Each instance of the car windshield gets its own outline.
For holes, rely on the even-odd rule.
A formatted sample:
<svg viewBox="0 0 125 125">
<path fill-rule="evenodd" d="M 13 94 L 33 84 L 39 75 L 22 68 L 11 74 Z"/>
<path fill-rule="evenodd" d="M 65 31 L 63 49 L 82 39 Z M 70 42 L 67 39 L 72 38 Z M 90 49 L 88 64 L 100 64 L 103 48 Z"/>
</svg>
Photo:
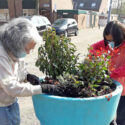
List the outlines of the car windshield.
<svg viewBox="0 0 125 125">
<path fill-rule="evenodd" d="M 30 16 L 25 16 L 25 18 L 29 19 L 30 21 L 32 17 Z"/>
<path fill-rule="evenodd" d="M 27 16 L 24 18 L 28 18 L 27 19 L 31 20 L 32 23 L 36 26 L 47 25 L 51 25 L 50 21 L 45 17 L 39 16 Z"/>
<path fill-rule="evenodd" d="M 63 25 L 67 23 L 67 20 L 63 19 L 59 19 L 55 21 L 54 24 L 55 25 Z"/>
</svg>

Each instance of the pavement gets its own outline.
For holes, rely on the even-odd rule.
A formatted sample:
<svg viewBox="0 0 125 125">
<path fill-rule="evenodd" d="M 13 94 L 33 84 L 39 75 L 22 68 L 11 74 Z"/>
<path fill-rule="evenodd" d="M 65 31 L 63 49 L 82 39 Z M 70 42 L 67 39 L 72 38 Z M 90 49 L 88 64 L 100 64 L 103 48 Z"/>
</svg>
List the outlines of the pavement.
<svg viewBox="0 0 125 125">
<path fill-rule="evenodd" d="M 80 56 L 81 61 L 83 59 L 85 54 L 87 54 L 87 50 L 88 46 L 98 41 L 103 39 L 103 32 L 104 28 L 102 26 L 99 30 L 99 28 L 95 28 L 79 30 L 78 36 L 70 36 L 72 43 L 74 43 L 75 44 L 77 49 L 77 53 L 78 53 L 82 54 Z M 20 97 L 19 100 L 20 109 L 21 117 L 21 125 L 40 125 L 40 124 L 37 118 L 36 118 L 32 102 L 32 97 Z M 28 72 L 29 72 L 36 75 L 40 77 L 44 75 L 43 73 L 39 71 L 39 69 L 35 66 L 35 62 L 37 58 L 37 52 L 40 45 L 38 44 L 37 44 L 34 50 L 30 55 L 26 56 L 25 61 L 27 65 L 27 68 Z"/>
</svg>

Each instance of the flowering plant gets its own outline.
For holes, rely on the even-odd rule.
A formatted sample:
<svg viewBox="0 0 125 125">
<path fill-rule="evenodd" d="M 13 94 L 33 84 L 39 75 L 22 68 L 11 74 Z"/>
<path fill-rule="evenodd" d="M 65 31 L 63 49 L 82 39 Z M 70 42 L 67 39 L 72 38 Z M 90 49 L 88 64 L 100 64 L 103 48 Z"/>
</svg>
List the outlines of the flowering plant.
<svg viewBox="0 0 125 125">
<path fill-rule="evenodd" d="M 87 97 L 98 96 L 106 94 L 111 92 L 115 89 L 115 85 L 113 83 L 112 85 L 112 80 L 110 79 L 109 72 L 110 59 L 111 57 L 108 51 L 101 49 L 97 51 L 93 51 L 92 48 L 87 49 L 91 52 L 87 55 L 83 63 L 78 63 L 79 55 L 75 55 L 76 49 L 75 47 L 68 38 L 64 37 L 56 36 L 56 32 L 49 30 L 44 33 L 43 38 L 45 42 L 45 44 L 39 48 L 38 53 L 38 59 L 36 63 L 36 67 L 37 65 L 41 71 L 46 74 L 47 77 L 45 79 L 42 84 L 53 84 L 57 85 L 57 91 L 53 94 L 57 95 L 69 97 Z"/>
<path fill-rule="evenodd" d="M 89 53 L 88 56 L 87 56 L 82 64 L 79 64 L 78 69 L 79 69 L 78 74 L 79 78 L 83 81 L 84 81 L 84 86 L 85 86 L 83 90 L 85 91 L 88 90 L 88 95 L 86 96 L 97 96 L 102 95 L 108 93 L 112 91 L 112 87 L 114 89 L 115 87 L 113 83 L 112 85 L 112 81 L 109 74 L 109 70 L 108 70 L 111 63 L 110 58 L 111 60 L 111 53 L 108 52 L 108 51 L 101 48 L 102 49 L 92 52 L 92 48 L 89 48 L 89 51 L 93 53 Z"/>
</svg>

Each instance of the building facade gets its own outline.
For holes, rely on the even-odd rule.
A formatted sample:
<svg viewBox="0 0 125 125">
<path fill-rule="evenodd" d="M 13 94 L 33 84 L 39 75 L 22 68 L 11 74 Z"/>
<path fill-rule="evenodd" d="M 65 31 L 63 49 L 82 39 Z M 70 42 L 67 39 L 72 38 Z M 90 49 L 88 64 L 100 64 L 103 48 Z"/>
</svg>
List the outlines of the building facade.
<svg viewBox="0 0 125 125">
<path fill-rule="evenodd" d="M 74 9 L 78 9 L 90 11 L 95 11 L 100 13 L 104 12 L 102 13 L 107 13 L 108 5 L 107 7 L 108 3 L 108 0 L 73 0 L 74 5 Z"/>
<path fill-rule="evenodd" d="M 36 15 L 37 13 L 37 9 L 39 10 L 39 14 L 47 17 L 50 21 L 52 23 L 58 18 L 65 18 L 67 17 L 76 19 L 78 23 L 79 29 L 98 26 L 98 23 L 101 18 L 102 21 L 103 15 L 107 15 L 108 5 L 108 0 L 0 0 L 0 21 L 3 20 L 8 20 L 15 17 L 22 16 L 29 16 Z M 37 6 L 37 2 L 35 1 L 39 1 L 38 8 L 35 6 Z M 108 17 L 104 17 L 106 22 L 107 19 L 106 18 Z"/>
<path fill-rule="evenodd" d="M 73 3 L 72 0 L 40 0 L 40 5 L 39 10 L 40 8 L 40 14 L 45 16 L 49 18 L 48 19 L 52 22 L 56 19 L 56 13 L 58 9 L 62 9 L 66 10 L 69 9 L 67 10 L 71 9 L 72 11 L 73 7 Z"/>
<path fill-rule="evenodd" d="M 25 15 L 23 16 L 27 16 L 34 15 L 36 14 L 36 0 L 0 0 L 0 3 L 3 3 L 1 4 L 0 5 L 0 20 L 2 19 L 6 19 L 6 20 L 16 17 Z M 72 0 L 39 0 L 39 11 L 40 15 L 42 15 L 48 17 L 48 18 L 52 23 L 55 20 L 56 16 L 56 11 L 59 9 L 73 9 L 73 4 Z"/>
<path fill-rule="evenodd" d="M 7 21 L 8 20 L 12 18 L 21 16 L 26 15 L 33 15 L 35 14 L 36 0 L 0 0 L 0 21 L 5 20 Z"/>
</svg>

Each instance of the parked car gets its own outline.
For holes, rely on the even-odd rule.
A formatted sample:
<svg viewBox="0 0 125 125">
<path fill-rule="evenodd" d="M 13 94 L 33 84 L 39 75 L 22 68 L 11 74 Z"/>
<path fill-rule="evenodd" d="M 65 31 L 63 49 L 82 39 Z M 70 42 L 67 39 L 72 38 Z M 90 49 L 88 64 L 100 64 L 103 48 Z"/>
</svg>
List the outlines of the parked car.
<svg viewBox="0 0 125 125">
<path fill-rule="evenodd" d="M 54 27 L 57 34 L 58 35 L 64 34 L 66 37 L 70 34 L 74 34 L 76 37 L 78 34 L 78 26 L 76 20 L 71 18 L 59 18 L 61 19 L 57 19 L 52 25 L 53 29 Z"/>
<path fill-rule="evenodd" d="M 40 16 L 35 15 L 33 16 L 25 16 L 25 18 L 30 19 L 28 20 L 32 20 L 31 21 L 36 27 L 39 33 L 42 34 L 46 29 L 51 28 L 51 24 L 47 17 L 43 16 L 38 15 Z"/>
</svg>

